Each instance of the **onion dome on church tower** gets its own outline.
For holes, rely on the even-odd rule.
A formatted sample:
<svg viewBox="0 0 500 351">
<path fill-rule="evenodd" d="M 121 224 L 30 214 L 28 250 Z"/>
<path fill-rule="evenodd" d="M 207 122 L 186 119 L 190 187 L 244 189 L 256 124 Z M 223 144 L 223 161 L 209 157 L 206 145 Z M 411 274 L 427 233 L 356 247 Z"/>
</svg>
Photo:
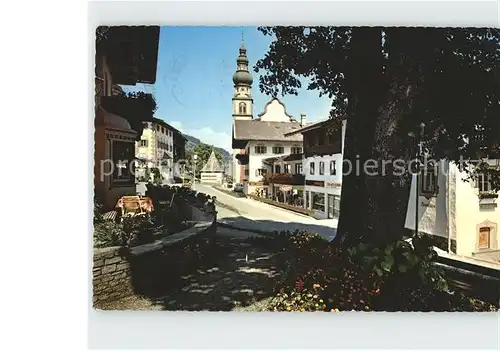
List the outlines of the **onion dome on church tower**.
<svg viewBox="0 0 500 351">
<path fill-rule="evenodd" d="M 239 50 L 239 55 L 237 59 L 237 71 L 233 75 L 233 81 L 234 85 L 247 85 L 251 86 L 253 82 L 253 78 L 248 69 L 248 65 L 249 61 L 246 55 L 246 47 L 243 41 Z"/>
</svg>

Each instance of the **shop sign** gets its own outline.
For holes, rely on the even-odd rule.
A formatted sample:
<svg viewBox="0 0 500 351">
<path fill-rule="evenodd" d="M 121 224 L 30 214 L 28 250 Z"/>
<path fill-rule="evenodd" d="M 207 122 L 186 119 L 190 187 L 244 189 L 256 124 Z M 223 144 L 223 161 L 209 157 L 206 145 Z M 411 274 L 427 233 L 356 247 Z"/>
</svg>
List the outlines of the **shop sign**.
<svg viewBox="0 0 500 351">
<path fill-rule="evenodd" d="M 326 182 L 326 187 L 329 188 L 339 188 L 341 187 L 341 183 L 335 182 Z"/>
<path fill-rule="evenodd" d="M 306 180 L 306 185 L 319 187 L 323 187 L 325 186 L 324 181 L 320 181 Z"/>
</svg>

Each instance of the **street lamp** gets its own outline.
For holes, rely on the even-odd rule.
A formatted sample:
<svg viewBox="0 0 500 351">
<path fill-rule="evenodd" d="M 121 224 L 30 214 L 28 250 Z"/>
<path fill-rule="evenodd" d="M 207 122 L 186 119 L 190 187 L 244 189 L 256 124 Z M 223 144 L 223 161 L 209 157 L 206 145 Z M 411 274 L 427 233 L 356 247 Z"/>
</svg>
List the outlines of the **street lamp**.
<svg viewBox="0 0 500 351">
<path fill-rule="evenodd" d="M 419 232 L 418 228 L 418 224 L 419 220 L 418 221 L 419 213 L 418 209 L 419 207 L 419 178 L 420 168 L 419 161 L 421 157 L 422 151 L 422 143 L 421 141 L 423 137 L 424 133 L 425 123 L 421 122 L 419 126 L 420 128 L 420 133 L 408 132 L 408 136 L 415 139 L 415 149 L 416 147 L 415 156 L 416 165 L 417 169 L 416 171 L 415 192 L 415 236 L 417 236 Z"/>
<path fill-rule="evenodd" d="M 193 154 L 192 159 L 193 157 L 193 174 L 192 189 L 194 190 L 196 178 L 195 176 L 196 172 L 196 162 L 198 158 L 198 156 L 197 154 Z"/>
</svg>

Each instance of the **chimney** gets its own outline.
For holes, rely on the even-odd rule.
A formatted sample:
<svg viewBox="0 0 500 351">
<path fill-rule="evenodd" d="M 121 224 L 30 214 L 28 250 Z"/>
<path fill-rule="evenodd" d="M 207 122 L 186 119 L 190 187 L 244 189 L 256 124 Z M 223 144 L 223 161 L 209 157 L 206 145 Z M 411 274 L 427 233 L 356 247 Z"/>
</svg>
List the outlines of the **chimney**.
<svg viewBox="0 0 500 351">
<path fill-rule="evenodd" d="M 306 115 L 305 113 L 301 113 L 300 124 L 302 128 L 306 123 Z"/>
</svg>

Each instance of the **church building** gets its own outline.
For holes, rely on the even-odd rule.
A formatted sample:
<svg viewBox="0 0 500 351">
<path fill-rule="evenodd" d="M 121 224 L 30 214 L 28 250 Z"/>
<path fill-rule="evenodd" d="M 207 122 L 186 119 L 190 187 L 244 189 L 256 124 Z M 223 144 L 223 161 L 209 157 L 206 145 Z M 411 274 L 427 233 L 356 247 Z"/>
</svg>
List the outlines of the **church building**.
<svg viewBox="0 0 500 351">
<path fill-rule="evenodd" d="M 233 161 L 232 174 L 234 182 L 243 184 L 245 194 L 251 194 L 269 188 L 264 179 L 266 174 L 274 171 L 266 160 L 272 157 L 280 157 L 292 154 L 302 154 L 303 146 L 303 136 L 299 133 L 287 136 L 286 135 L 301 128 L 305 120 L 304 114 L 299 121 L 287 113 L 284 103 L 277 98 L 273 98 L 266 103 L 262 112 L 254 118 L 253 108 L 252 87 L 253 79 L 249 69 L 249 62 L 245 45 L 242 41 L 237 60 L 237 71 L 233 74 L 234 92 L 232 100 L 232 145 Z"/>
</svg>

